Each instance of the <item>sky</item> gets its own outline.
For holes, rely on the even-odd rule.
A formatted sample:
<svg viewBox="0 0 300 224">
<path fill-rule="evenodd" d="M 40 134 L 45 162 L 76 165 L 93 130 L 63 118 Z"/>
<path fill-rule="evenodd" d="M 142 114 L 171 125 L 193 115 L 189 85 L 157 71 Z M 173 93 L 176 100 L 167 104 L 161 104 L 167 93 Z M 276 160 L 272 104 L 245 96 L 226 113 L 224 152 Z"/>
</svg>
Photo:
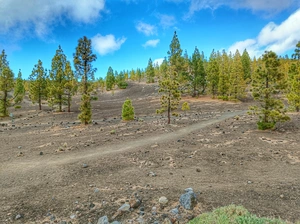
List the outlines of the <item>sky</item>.
<svg viewBox="0 0 300 224">
<path fill-rule="evenodd" d="M 267 50 L 271 50 L 282 56 L 291 54 L 300 38 L 300 0 L 105 0 L 0 0 L 0 50 L 5 49 L 11 68 L 16 75 L 21 68 L 23 78 L 27 79 L 40 58 L 45 68 L 51 69 L 51 61 L 59 44 L 69 60 L 73 62 L 73 55 L 79 39 L 85 36 L 92 40 L 92 48 L 98 59 L 92 65 L 97 68 L 95 78 L 105 77 L 109 66 L 118 71 L 147 67 L 149 57 L 156 63 L 160 63 L 167 54 L 175 30 L 176 31 L 183 51 L 187 50 L 188 55 L 192 55 L 196 46 L 208 58 L 213 49 L 230 51 L 234 53 L 237 49 L 241 52 L 246 48 L 251 57 L 259 57 Z"/>
</svg>

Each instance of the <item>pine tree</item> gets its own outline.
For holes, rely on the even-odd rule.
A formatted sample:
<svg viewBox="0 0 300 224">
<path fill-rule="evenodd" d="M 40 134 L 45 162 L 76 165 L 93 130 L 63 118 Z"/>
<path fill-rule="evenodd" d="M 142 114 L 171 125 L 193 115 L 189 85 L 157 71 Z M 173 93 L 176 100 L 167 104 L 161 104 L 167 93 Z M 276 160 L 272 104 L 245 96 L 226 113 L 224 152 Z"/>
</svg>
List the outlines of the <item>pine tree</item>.
<svg viewBox="0 0 300 224">
<path fill-rule="evenodd" d="M 242 64 L 243 68 L 244 77 L 242 78 L 244 79 L 246 83 L 250 83 L 251 81 L 251 59 L 249 55 L 249 54 L 246 49 L 243 52 L 242 56 L 241 57 Z"/>
<path fill-rule="evenodd" d="M 259 116 L 258 128 L 263 130 L 273 128 L 277 122 L 283 122 L 289 120 L 289 117 L 285 113 L 284 105 L 280 96 L 285 87 L 284 74 L 280 73 L 279 70 L 280 63 L 278 57 L 274 52 L 270 51 L 266 51 L 262 58 L 263 65 L 259 67 L 253 78 L 252 84 L 253 88 L 253 95 L 254 99 L 261 103 L 259 106 L 250 107 L 252 111 Z"/>
<path fill-rule="evenodd" d="M 23 81 L 22 76 L 21 70 L 19 70 L 18 75 L 15 82 L 14 93 L 14 101 L 17 105 L 18 104 L 22 102 L 25 95 L 24 79 Z"/>
<path fill-rule="evenodd" d="M 143 77 L 141 69 L 137 68 L 137 72 L 136 73 L 138 81 L 139 82 L 141 82 L 142 77 Z"/>
<path fill-rule="evenodd" d="M 211 95 L 212 93 L 212 99 L 213 97 L 214 99 L 218 92 L 219 74 L 219 60 L 217 56 L 217 53 L 213 50 L 210 56 L 207 66 L 207 74 L 208 90 Z"/>
<path fill-rule="evenodd" d="M 48 97 L 52 99 L 53 104 L 57 104 L 58 106 L 58 111 L 61 112 L 62 110 L 62 105 L 66 104 L 68 99 L 65 95 L 65 85 L 67 81 L 66 79 L 65 68 L 66 70 L 67 59 L 61 47 L 62 46 L 59 46 L 54 57 L 53 56 L 50 74 L 50 84 L 48 87 L 49 90 Z"/>
<path fill-rule="evenodd" d="M 287 97 L 290 105 L 298 112 L 300 111 L 300 42 L 298 42 L 294 51 L 294 52 L 293 56 L 292 54 L 293 62 L 290 66 L 288 79 L 288 83 L 289 85 Z"/>
<path fill-rule="evenodd" d="M 179 74 L 182 70 L 180 69 L 182 68 L 180 62 L 182 62 L 182 58 L 181 55 L 182 51 L 180 45 L 176 32 L 174 32 L 174 35 L 170 45 L 170 49 L 168 52 L 169 57 L 168 58 L 168 69 L 165 74 L 161 74 L 161 78 L 159 81 L 159 91 L 162 95 L 160 100 L 161 102 L 161 109 L 157 109 L 157 113 L 162 113 L 167 111 L 168 121 L 168 125 L 170 122 L 171 112 L 177 109 L 181 99 L 181 92 L 179 88 L 180 87 L 178 79 L 179 79 Z M 175 112 L 173 115 L 177 115 Z"/>
<path fill-rule="evenodd" d="M 30 86 L 29 95 L 30 98 L 33 103 L 37 102 L 39 105 L 39 110 L 43 109 L 42 108 L 42 100 L 47 99 L 47 72 L 44 68 L 41 60 L 38 60 L 38 62 L 34 67 L 32 72 L 29 78 L 30 82 Z"/>
<path fill-rule="evenodd" d="M 116 81 L 115 82 L 115 77 L 114 72 L 112 68 L 113 67 L 109 67 L 107 72 L 106 79 L 106 90 L 108 91 L 113 89 Z"/>
<path fill-rule="evenodd" d="M 79 39 L 75 54 L 73 56 L 74 66 L 76 71 L 76 75 L 81 78 L 81 91 L 83 95 L 82 96 L 80 109 L 81 113 L 79 116 L 79 118 L 83 124 L 87 124 L 91 122 L 92 111 L 91 110 L 91 106 L 90 99 L 91 101 L 90 93 L 92 90 L 89 80 L 94 80 L 94 74 L 97 68 L 93 68 L 92 63 L 93 62 L 97 59 L 96 55 L 92 53 L 92 51 L 91 40 L 84 36 L 85 37 Z"/>
<path fill-rule="evenodd" d="M 195 47 L 194 53 L 193 53 L 191 61 L 190 79 L 192 88 L 193 95 L 192 93 L 192 97 L 199 96 L 199 93 L 203 94 L 205 90 L 206 84 L 206 74 L 205 72 L 203 59 L 197 47 Z"/>
<path fill-rule="evenodd" d="M 10 106 L 11 102 L 11 96 L 9 96 L 9 92 L 14 89 L 14 75 L 12 71 L 9 67 L 9 63 L 7 60 L 7 56 L 5 52 L 5 50 L 3 50 L 0 56 L 0 116 L 4 116 L 4 117 L 9 115 L 8 107 Z"/>
<path fill-rule="evenodd" d="M 246 89 L 246 84 L 244 78 L 244 71 L 242 62 L 240 54 L 238 50 L 237 50 L 234 56 L 233 61 L 231 68 L 230 77 L 230 85 L 229 92 L 231 101 L 232 100 L 236 100 L 244 98 L 246 93 L 245 91 Z"/>
<path fill-rule="evenodd" d="M 133 120 L 134 120 L 135 113 L 134 112 L 134 107 L 132 106 L 132 102 L 131 100 L 127 98 L 125 102 L 123 103 L 122 110 L 122 119 L 126 121 Z"/>
<path fill-rule="evenodd" d="M 154 83 L 155 72 L 155 68 L 154 70 L 152 59 L 150 58 L 148 61 L 148 65 L 146 69 L 146 82 L 149 83 Z"/>
<path fill-rule="evenodd" d="M 67 61 L 64 72 L 65 76 L 64 93 L 66 95 L 66 99 L 68 110 L 68 112 L 71 112 L 71 108 L 72 96 L 75 95 L 75 94 L 77 90 L 77 83 L 69 61 Z"/>
<path fill-rule="evenodd" d="M 231 60 L 227 54 L 225 50 L 222 53 L 222 59 L 220 64 L 219 73 L 218 92 L 219 98 L 224 100 L 228 100 L 229 91 L 230 85 L 229 79 L 231 66 Z"/>
</svg>

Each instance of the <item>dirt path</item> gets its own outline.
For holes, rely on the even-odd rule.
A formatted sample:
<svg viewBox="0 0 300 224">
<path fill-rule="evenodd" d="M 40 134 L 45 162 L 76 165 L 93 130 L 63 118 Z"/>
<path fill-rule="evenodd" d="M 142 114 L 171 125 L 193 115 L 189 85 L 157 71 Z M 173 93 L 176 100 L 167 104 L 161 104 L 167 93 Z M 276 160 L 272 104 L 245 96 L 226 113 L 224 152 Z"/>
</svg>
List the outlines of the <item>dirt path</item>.
<svg viewBox="0 0 300 224">
<path fill-rule="evenodd" d="M 45 168 L 49 168 L 57 166 L 80 161 L 84 162 L 85 159 L 95 159 L 100 156 L 108 154 L 116 153 L 140 147 L 144 147 L 149 145 L 158 144 L 182 137 L 188 134 L 206 127 L 208 126 L 238 115 L 244 114 L 247 111 L 236 111 L 232 112 L 227 112 L 213 118 L 185 127 L 173 132 L 162 135 L 157 135 L 149 137 L 140 138 L 132 141 L 124 142 L 120 144 L 116 144 L 105 146 L 100 148 L 92 149 L 88 151 L 83 151 L 73 152 L 70 154 L 64 156 L 60 156 L 54 155 L 41 157 L 38 161 L 35 159 L 27 158 L 22 161 L 14 161 L 10 163 L 6 164 L 2 164 L 0 170 L 0 183 L 2 178 L 4 178 L 9 175 L 17 176 L 15 175 L 24 175 L 24 173 L 41 170 L 45 171 Z"/>
</svg>

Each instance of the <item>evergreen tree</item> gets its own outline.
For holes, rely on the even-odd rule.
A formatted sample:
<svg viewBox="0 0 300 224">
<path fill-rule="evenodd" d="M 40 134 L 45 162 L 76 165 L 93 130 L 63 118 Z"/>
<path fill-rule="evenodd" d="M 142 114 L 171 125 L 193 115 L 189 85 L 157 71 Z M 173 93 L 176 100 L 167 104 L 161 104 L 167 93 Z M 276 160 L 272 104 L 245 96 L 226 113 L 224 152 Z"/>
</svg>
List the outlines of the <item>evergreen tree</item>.
<svg viewBox="0 0 300 224">
<path fill-rule="evenodd" d="M 93 90 L 90 88 L 90 84 L 89 80 L 94 80 L 94 74 L 97 68 L 93 68 L 92 63 L 93 62 L 97 59 L 96 55 L 92 53 L 92 51 L 91 40 L 84 36 L 84 37 L 79 39 L 75 54 L 73 56 L 74 66 L 76 71 L 76 75 L 81 78 L 81 90 L 83 95 L 82 96 L 80 109 L 81 113 L 79 116 L 79 118 L 83 124 L 87 124 L 91 122 L 92 111 L 91 110 L 91 106 L 90 99 L 91 101 L 90 92 Z"/>
<path fill-rule="evenodd" d="M 213 50 L 210 56 L 207 67 L 207 74 L 208 90 L 211 95 L 212 93 L 212 99 L 213 97 L 214 99 L 218 92 L 219 74 L 219 60 L 217 56 L 217 53 Z"/>
<path fill-rule="evenodd" d="M 30 85 L 29 96 L 31 100 L 33 103 L 37 102 L 39 106 L 39 110 L 43 109 L 42 108 L 42 100 L 47 99 L 47 72 L 44 68 L 41 60 L 38 60 L 38 62 L 34 67 L 32 72 L 30 76 L 29 75 Z"/>
<path fill-rule="evenodd" d="M 5 50 L 3 50 L 0 56 L 0 116 L 4 116 L 4 117 L 9 115 L 8 108 L 10 106 L 11 102 L 11 96 L 9 96 L 9 92 L 14 89 L 14 75 L 12 71 L 9 67 L 9 63 L 7 60 L 7 56 L 5 52 Z"/>
<path fill-rule="evenodd" d="M 22 78 L 22 75 L 21 70 L 19 70 L 18 75 L 15 82 L 14 93 L 14 100 L 16 104 L 18 104 L 22 102 L 25 95 L 25 91 L 24 82 Z"/>
<path fill-rule="evenodd" d="M 293 55 L 292 54 L 293 62 L 290 66 L 289 72 L 288 83 L 289 85 L 287 97 L 290 105 L 298 112 L 300 111 L 300 42 L 298 42 L 296 46 L 296 48 Z"/>
<path fill-rule="evenodd" d="M 127 100 L 123 103 L 122 110 L 122 119 L 126 121 L 133 120 L 134 120 L 134 115 L 135 115 L 134 111 L 134 107 L 132 106 L 132 102 L 131 100 L 127 98 Z"/>
<path fill-rule="evenodd" d="M 170 122 L 171 112 L 177 109 L 181 99 L 181 92 L 179 88 L 179 74 L 181 71 L 182 65 L 179 63 L 183 61 L 181 55 L 182 52 L 178 38 L 176 32 L 175 32 L 172 40 L 170 45 L 170 49 L 168 52 L 169 58 L 168 65 L 168 69 L 165 74 L 161 74 L 161 78 L 159 81 L 159 92 L 162 93 L 161 99 L 161 109 L 157 109 L 157 113 L 162 113 L 167 111 L 168 121 L 168 125 Z M 175 112 L 173 115 L 177 115 Z"/>
<path fill-rule="evenodd" d="M 108 91 L 113 89 L 115 84 L 115 77 L 114 72 L 112 68 L 113 67 L 109 67 L 107 72 L 106 79 L 106 90 Z"/>
<path fill-rule="evenodd" d="M 138 81 L 139 83 L 141 81 L 142 77 L 142 73 L 141 69 L 137 68 L 137 72 L 136 73 Z"/>
<path fill-rule="evenodd" d="M 225 50 L 223 50 L 221 63 L 220 64 L 219 73 L 218 92 L 219 98 L 224 100 L 228 100 L 229 91 L 230 85 L 229 79 L 230 73 L 231 63 L 230 59 Z"/>
<path fill-rule="evenodd" d="M 243 78 L 248 84 L 251 80 L 251 59 L 246 49 L 243 52 L 242 56 L 241 57 L 242 64 L 243 68 L 243 72 L 244 76 Z"/>
<path fill-rule="evenodd" d="M 62 46 L 59 46 L 54 57 L 53 56 L 50 74 L 50 84 L 48 87 L 49 90 L 48 97 L 52 99 L 52 103 L 58 105 L 58 111 L 61 112 L 62 110 L 62 105 L 67 104 L 68 99 L 65 95 L 65 85 L 67 81 L 66 78 L 65 70 L 66 70 L 67 59 L 61 47 Z"/>
<path fill-rule="evenodd" d="M 77 90 L 77 83 L 69 61 L 67 61 L 64 72 L 65 76 L 64 93 L 66 96 L 68 111 L 68 112 L 72 112 L 71 111 L 70 107 L 71 109 L 72 96 L 75 95 L 75 94 Z"/>
<path fill-rule="evenodd" d="M 246 85 L 244 78 L 244 71 L 242 62 L 240 54 L 238 50 L 237 50 L 234 56 L 233 61 L 231 68 L 230 77 L 230 89 L 229 87 L 230 99 L 232 100 L 236 100 L 241 99 L 245 97 L 245 93 Z"/>
<path fill-rule="evenodd" d="M 203 59 L 197 47 L 195 47 L 194 53 L 193 53 L 191 61 L 190 79 L 193 93 L 192 95 L 193 97 L 198 96 L 199 96 L 199 93 L 203 94 L 205 90 L 206 84 L 206 74 L 205 72 Z"/>
<path fill-rule="evenodd" d="M 280 97 L 282 92 L 286 86 L 285 85 L 284 75 L 279 72 L 279 68 L 280 64 L 279 60 L 277 56 L 274 52 L 270 51 L 266 51 L 262 58 L 263 66 L 259 67 L 254 77 L 252 82 L 253 90 L 253 95 L 254 99 L 261 103 L 256 107 L 251 107 L 252 111 L 259 116 L 258 128 L 263 130 L 273 128 L 277 122 L 283 122 L 289 120 L 289 117 L 285 115 L 284 105 Z"/>
<path fill-rule="evenodd" d="M 155 72 L 155 68 L 154 70 L 152 59 L 150 58 L 148 62 L 148 65 L 146 69 L 146 82 L 149 83 L 154 83 Z"/>
</svg>

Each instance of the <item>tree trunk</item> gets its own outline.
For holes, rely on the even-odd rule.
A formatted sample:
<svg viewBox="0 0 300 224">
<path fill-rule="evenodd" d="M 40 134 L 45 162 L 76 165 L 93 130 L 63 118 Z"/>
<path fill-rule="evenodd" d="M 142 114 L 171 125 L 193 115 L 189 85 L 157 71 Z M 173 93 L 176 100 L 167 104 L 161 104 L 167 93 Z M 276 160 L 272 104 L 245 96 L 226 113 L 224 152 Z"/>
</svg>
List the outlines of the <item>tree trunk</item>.
<svg viewBox="0 0 300 224">
<path fill-rule="evenodd" d="M 167 111 L 168 115 L 168 124 L 170 124 L 170 117 L 171 108 L 171 104 L 170 100 L 171 102 L 170 94 L 169 92 L 168 105 L 168 113 Z"/>
<path fill-rule="evenodd" d="M 7 91 L 4 91 L 3 104 L 3 114 L 4 116 L 8 116 L 7 109 L 7 98 L 8 96 Z"/>
<path fill-rule="evenodd" d="M 58 99 L 59 97 L 59 112 L 62 112 L 62 95 L 59 95 Z"/>
<path fill-rule="evenodd" d="M 68 95 L 68 112 L 70 113 L 71 100 L 70 93 Z"/>
</svg>

